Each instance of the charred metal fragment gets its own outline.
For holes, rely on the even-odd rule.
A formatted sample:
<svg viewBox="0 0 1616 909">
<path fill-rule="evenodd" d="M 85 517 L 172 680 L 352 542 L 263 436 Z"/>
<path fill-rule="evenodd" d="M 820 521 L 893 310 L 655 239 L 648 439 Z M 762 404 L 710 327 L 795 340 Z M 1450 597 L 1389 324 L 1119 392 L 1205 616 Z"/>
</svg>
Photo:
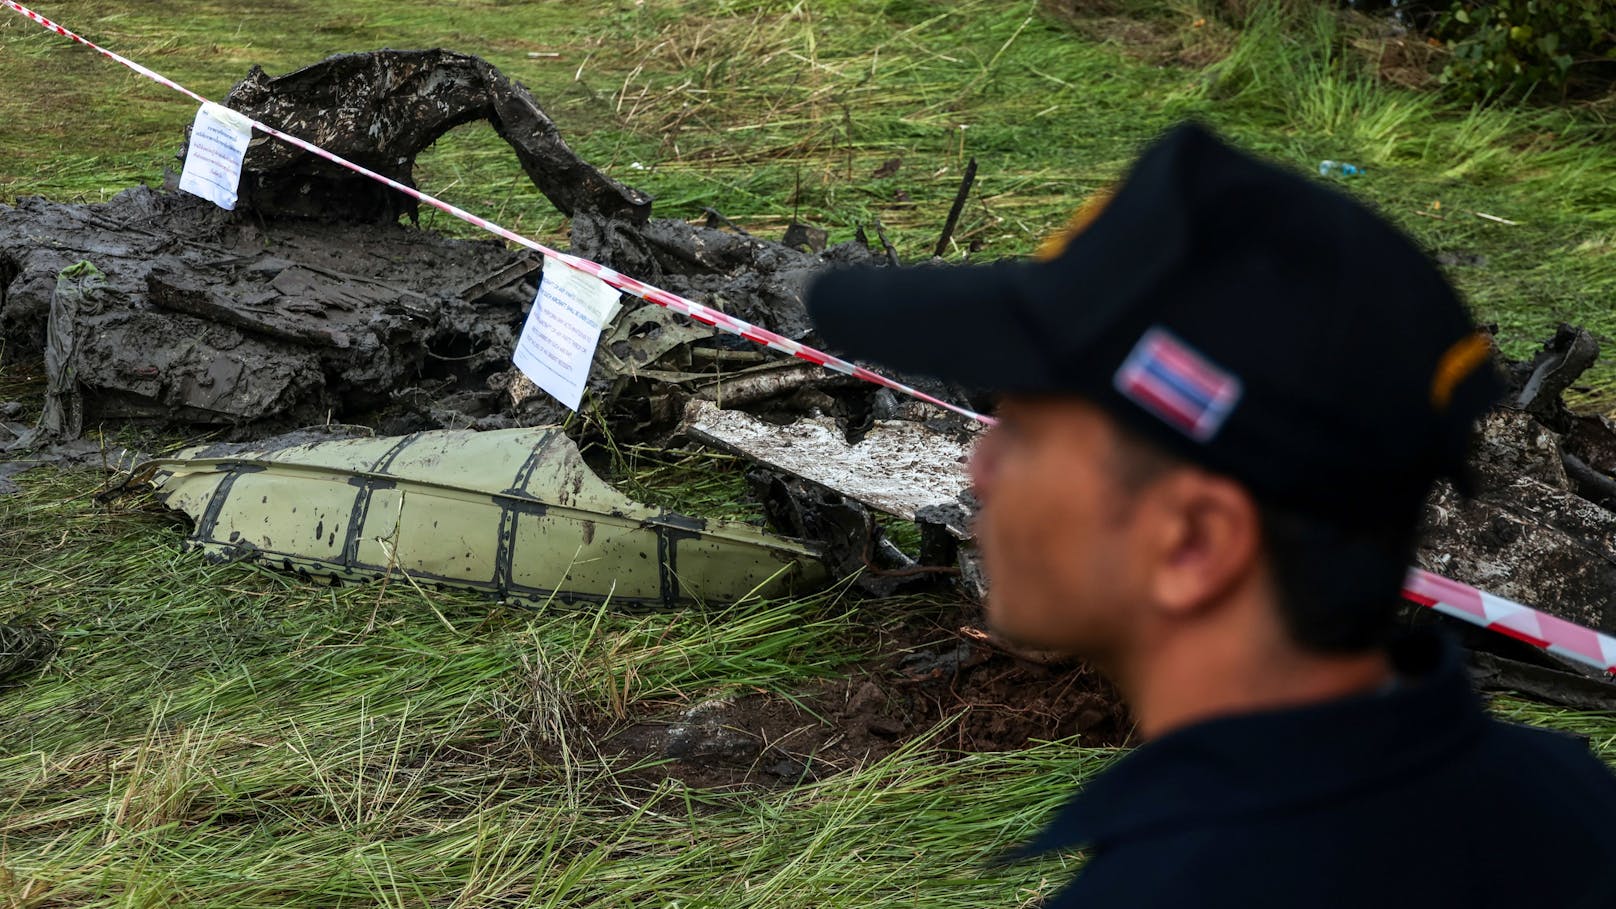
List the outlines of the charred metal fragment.
<svg viewBox="0 0 1616 909">
<path fill-rule="evenodd" d="M 773 527 L 820 544 L 834 573 L 859 576 L 860 587 L 879 595 L 891 594 L 906 585 L 959 575 L 962 540 L 969 540 L 970 508 L 966 462 L 970 448 L 965 440 L 910 421 L 879 421 L 855 443 L 849 442 L 830 417 L 809 416 L 783 427 L 740 411 L 722 409 L 699 399 L 687 409 L 685 432 L 691 437 L 741 454 L 765 466 L 748 474 L 749 489 L 763 505 Z M 918 561 L 889 546 L 871 510 L 921 524 L 921 550 Z"/>
<path fill-rule="evenodd" d="M 1532 414 L 1541 420 L 1556 424 L 1554 428 L 1563 430 L 1567 412 L 1561 396 L 1597 359 L 1600 349 L 1598 342 L 1588 330 L 1562 323 L 1553 337 L 1546 341 L 1531 361 L 1511 364 L 1509 372 L 1517 388 L 1507 400 L 1509 406 Z"/>
<path fill-rule="evenodd" d="M 915 571 L 913 562 L 888 542 L 867 507 L 833 490 L 775 470 L 755 467 L 746 474 L 749 493 L 761 504 L 770 525 L 791 536 L 816 541 L 833 576 L 854 578 L 859 589 L 876 596 L 890 596 L 931 576 Z"/>
<path fill-rule="evenodd" d="M 571 226 L 571 251 L 639 279 L 797 340 L 812 332 L 802 295 L 808 276 L 826 265 L 876 261 L 866 246 L 855 242 L 838 244 L 819 253 L 800 250 L 784 244 L 671 219 L 653 219 L 642 225 L 592 214 L 575 216 Z"/>
<path fill-rule="evenodd" d="M 13 349 L 56 362 L 53 397 L 69 430 L 81 401 L 83 422 L 227 426 L 248 438 L 386 408 L 399 390 L 451 377 L 459 392 L 479 386 L 489 402 L 497 399 L 485 379 L 504 367 L 522 314 L 519 303 L 457 297 L 450 289 L 476 286 L 523 258 L 494 243 L 461 241 L 396 225 L 349 225 L 313 221 L 237 222 L 202 200 L 137 187 L 104 204 L 72 205 L 31 198 L 0 208 L 0 255 L 18 263 L 0 312 L 0 334 Z"/>
<path fill-rule="evenodd" d="M 414 158 L 455 126 L 483 119 L 511 146 L 523 170 L 551 203 L 568 216 L 588 212 L 638 223 L 649 217 L 651 196 L 613 180 L 575 154 L 526 88 L 478 57 L 439 49 L 342 54 L 275 78 L 255 66 L 226 98 L 225 105 L 411 187 Z M 244 204 L 265 215 L 290 215 L 387 223 L 416 210 L 414 201 L 390 188 L 279 141 L 261 136 L 252 143 L 245 162 L 240 196 Z"/>
</svg>

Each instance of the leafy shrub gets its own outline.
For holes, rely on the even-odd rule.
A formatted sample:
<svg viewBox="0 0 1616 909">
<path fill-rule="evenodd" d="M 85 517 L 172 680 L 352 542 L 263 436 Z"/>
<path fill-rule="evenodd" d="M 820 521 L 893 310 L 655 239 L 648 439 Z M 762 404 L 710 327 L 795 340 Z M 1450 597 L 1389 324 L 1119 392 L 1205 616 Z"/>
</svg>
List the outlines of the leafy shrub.
<svg viewBox="0 0 1616 909">
<path fill-rule="evenodd" d="M 1453 55 L 1442 76 L 1442 81 L 1470 97 L 1488 97 L 1543 86 L 1563 90 L 1572 76 L 1573 65 L 1616 60 L 1616 4 L 1608 0 L 1455 0 L 1449 10 L 1436 18 L 1432 33 L 1445 42 Z"/>
</svg>

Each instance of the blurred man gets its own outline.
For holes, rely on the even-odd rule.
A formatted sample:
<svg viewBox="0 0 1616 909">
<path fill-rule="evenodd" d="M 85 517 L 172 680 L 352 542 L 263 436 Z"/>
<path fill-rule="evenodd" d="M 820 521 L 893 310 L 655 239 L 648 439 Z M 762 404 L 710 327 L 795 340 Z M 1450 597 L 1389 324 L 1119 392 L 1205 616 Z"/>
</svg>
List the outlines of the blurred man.
<svg viewBox="0 0 1616 909">
<path fill-rule="evenodd" d="M 1409 240 L 1352 199 L 1230 148 L 1200 126 L 1184 125 L 1151 146 L 1109 200 L 1090 206 L 1032 262 L 958 268 L 853 269 L 825 273 L 810 288 L 808 306 L 826 340 L 854 356 L 1003 393 L 997 424 L 980 442 L 971 467 L 981 506 L 977 531 L 991 587 L 986 617 L 998 634 L 1028 647 L 1079 654 L 1109 673 L 1131 704 L 1144 743 L 1087 786 L 1021 854 L 1085 847 L 1087 864 L 1053 904 L 1074 907 L 1616 907 L 1616 779 L 1574 739 L 1492 721 L 1468 683 L 1458 647 L 1431 632 L 1395 634 L 1394 615 L 1426 493 L 1444 475 L 1461 482 L 1472 425 L 1501 392 L 1489 348 L 1444 278 Z"/>
</svg>

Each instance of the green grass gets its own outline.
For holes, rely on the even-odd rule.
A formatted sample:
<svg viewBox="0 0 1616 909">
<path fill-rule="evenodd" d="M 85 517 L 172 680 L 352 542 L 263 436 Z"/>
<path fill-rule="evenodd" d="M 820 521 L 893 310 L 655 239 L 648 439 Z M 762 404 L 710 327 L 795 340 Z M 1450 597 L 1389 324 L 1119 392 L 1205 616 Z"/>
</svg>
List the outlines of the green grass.
<svg viewBox="0 0 1616 909">
<path fill-rule="evenodd" d="M 868 648 L 873 629 L 834 591 L 818 598 L 628 616 L 602 608 L 524 610 L 398 584 L 320 588 L 256 567 L 208 565 L 180 550 L 183 531 L 147 501 L 102 508 L 87 496 L 93 477 L 32 473 L 0 522 L 0 545 L 19 556 L 0 587 L 1 619 L 42 623 L 58 632 L 62 646 L 50 668 L 0 695 L 0 895 L 20 905 L 166 902 L 260 906 L 421 903 L 566 905 L 681 900 L 756 904 L 818 903 L 834 894 L 865 904 L 1000 898 L 1026 883 L 1027 873 L 984 875 L 977 866 L 1027 833 L 1072 783 L 1111 755 L 1053 746 L 942 762 L 920 742 L 882 762 L 787 792 L 705 792 L 634 778 L 636 768 L 599 754 L 588 732 L 647 704 L 683 702 L 719 691 L 780 690 L 835 672 Z"/>
<path fill-rule="evenodd" d="M 1030 905 L 1071 874 L 1070 858 L 988 874 L 983 860 L 1026 836 L 1069 790 L 1115 754 L 1056 742 L 1015 753 L 953 757 L 921 741 L 887 759 L 794 790 L 701 791 L 655 778 L 595 750 L 589 730 L 628 714 L 748 689 L 791 693 L 875 648 L 887 609 L 840 595 L 660 615 L 592 608 L 523 610 L 397 583 L 330 589 L 248 566 L 210 566 L 180 550 L 183 529 L 144 502 L 94 505 L 95 476 L 29 474 L 24 495 L 0 499 L 0 620 L 43 622 L 63 640 L 53 663 L 0 694 L 0 896 L 7 905 L 788 905 Z M 1118 0 L 1119 15 L 1071 24 L 1030 2 L 505 2 L 349 3 L 163 4 L 76 0 L 43 4 L 40 11 L 217 99 L 254 63 L 278 73 L 344 50 L 441 46 L 482 55 L 531 87 L 577 150 L 619 178 L 656 193 L 661 216 L 694 217 L 707 205 L 764 234 L 798 218 L 830 228 L 834 241 L 879 218 L 907 258 L 929 253 L 968 156 L 982 168 L 948 258 L 1025 254 L 1087 194 L 1115 179 L 1145 140 L 1184 115 L 1202 116 L 1244 143 L 1304 170 L 1329 157 L 1369 168 L 1344 184 L 1437 251 L 1486 256 L 1487 264 L 1451 272 L 1483 318 L 1502 325 L 1506 348 L 1522 353 L 1562 318 L 1616 334 L 1616 170 L 1607 103 L 1568 109 L 1473 109 L 1379 83 L 1333 16 L 1261 13 L 1239 31 L 1191 0 Z M 0 194 L 96 200 L 163 174 L 194 111 L 190 104 L 11 14 L 0 12 L 0 82 L 32 89 L 0 95 Z M 485 125 L 455 130 L 420 160 L 422 188 L 544 240 L 561 238 L 565 227 Z M 621 488 L 649 501 L 745 520 L 744 464 L 719 455 L 627 449 L 604 453 Z M 1586 734 L 1604 759 L 1616 762 L 1616 719 L 1504 700 L 1504 716 Z M 0 397 L 37 405 L 38 380 L 0 351 Z M 1616 365 L 1590 375 L 1587 403 L 1611 406 Z M 889 158 L 903 159 L 896 176 L 872 176 Z"/>
</svg>

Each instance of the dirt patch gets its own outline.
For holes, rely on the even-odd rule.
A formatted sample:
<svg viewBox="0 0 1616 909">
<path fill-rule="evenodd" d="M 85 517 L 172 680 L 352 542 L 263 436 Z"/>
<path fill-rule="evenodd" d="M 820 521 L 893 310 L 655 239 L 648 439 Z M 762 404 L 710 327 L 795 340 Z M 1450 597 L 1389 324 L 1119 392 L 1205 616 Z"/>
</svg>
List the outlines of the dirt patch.
<svg viewBox="0 0 1616 909">
<path fill-rule="evenodd" d="M 1057 668 L 1023 661 L 985 644 L 968 630 L 980 622 L 979 607 L 963 603 L 888 630 L 874 650 L 881 655 L 852 667 L 848 673 L 785 695 L 755 693 L 708 699 L 692 705 L 651 704 L 621 720 L 597 713 L 580 717 L 577 733 L 614 766 L 633 767 L 624 775 L 647 783 L 673 778 L 693 787 L 787 786 L 856 769 L 923 737 L 944 754 L 1018 750 L 1034 742 L 1074 738 L 1086 746 L 1119 746 L 1130 742 L 1133 723 L 1112 685 L 1092 669 L 1082 666 Z M 554 745 L 532 740 L 533 729 L 513 729 L 532 757 L 547 763 L 561 758 Z"/>
<path fill-rule="evenodd" d="M 1103 0 L 1047 0 L 1041 5 L 1048 15 L 1064 23 L 1089 40 L 1118 46 L 1127 57 L 1157 66 L 1178 66 L 1193 69 L 1203 68 L 1225 58 L 1233 47 L 1238 34 L 1228 24 L 1216 18 L 1189 15 L 1179 18 L 1142 18 Z"/>
<path fill-rule="evenodd" d="M 1448 53 L 1441 43 L 1391 17 L 1366 15 L 1349 11 L 1343 14 L 1343 21 L 1351 38 L 1349 44 L 1352 53 L 1361 58 L 1381 80 L 1406 88 L 1418 90 L 1436 86 Z"/>
</svg>

